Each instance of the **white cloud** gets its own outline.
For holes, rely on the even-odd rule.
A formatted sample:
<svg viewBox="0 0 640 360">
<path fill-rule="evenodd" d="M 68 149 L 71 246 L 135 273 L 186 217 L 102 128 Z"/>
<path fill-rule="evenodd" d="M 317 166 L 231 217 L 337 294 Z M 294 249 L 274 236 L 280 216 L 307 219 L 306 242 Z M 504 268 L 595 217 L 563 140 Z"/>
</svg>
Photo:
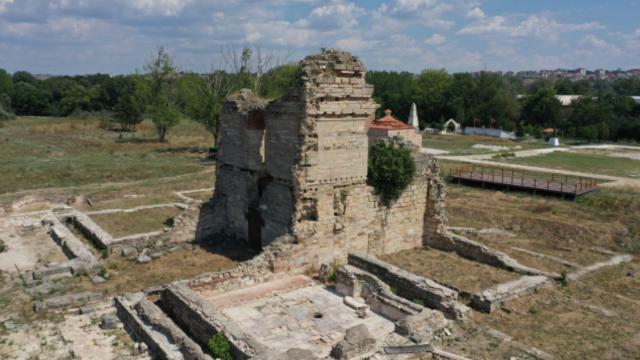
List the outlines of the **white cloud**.
<svg viewBox="0 0 640 360">
<path fill-rule="evenodd" d="M 521 22 L 509 21 L 505 16 L 496 16 L 478 20 L 462 28 L 456 33 L 466 35 L 496 34 L 514 37 L 527 37 L 531 36 L 546 39 L 550 41 L 556 41 L 560 35 L 566 32 L 591 30 L 603 28 L 600 24 L 594 22 L 575 24 L 566 24 L 560 23 L 543 15 L 530 15 Z"/>
<path fill-rule="evenodd" d="M 397 0 L 394 7 L 394 11 L 415 11 L 427 7 L 431 7 L 437 4 L 439 0 Z"/>
<path fill-rule="evenodd" d="M 457 32 L 459 34 L 470 35 L 474 35 L 490 33 L 505 33 L 509 32 L 509 28 L 506 24 L 506 18 L 502 16 L 496 16 L 491 18 L 490 18 L 473 23 L 466 26 Z"/>
<path fill-rule="evenodd" d="M 452 12 L 457 8 L 453 4 L 439 1 L 440 0 L 395 0 L 388 3 L 383 3 L 374 13 L 374 18 L 381 19 L 387 17 L 394 17 L 404 22 L 408 22 L 414 20 L 418 20 L 418 24 L 432 28 L 449 29 L 456 24 L 451 20 L 444 17 Z"/>
<path fill-rule="evenodd" d="M 0 0 L 0 14 L 6 12 L 9 5 L 13 4 L 14 0 Z"/>
<path fill-rule="evenodd" d="M 581 41 L 581 44 L 590 46 L 594 48 L 605 49 L 610 47 L 610 44 L 604 40 L 601 39 L 594 35 L 590 34 L 583 37 Z"/>
<path fill-rule="evenodd" d="M 480 8 L 476 7 L 470 10 L 466 13 L 466 17 L 472 18 L 476 18 L 480 19 L 485 17 L 485 13 Z"/>
<path fill-rule="evenodd" d="M 337 40 L 335 45 L 339 48 L 351 51 L 358 51 L 374 49 L 378 44 L 379 42 L 375 40 L 365 40 L 358 36 L 352 37 Z"/>
<path fill-rule="evenodd" d="M 173 16 L 177 15 L 191 0 L 132 0 L 131 5 L 135 8 L 142 11 L 147 15 L 154 14 L 156 15 Z"/>
<path fill-rule="evenodd" d="M 314 39 L 323 39 L 317 31 L 298 27 L 286 21 L 278 20 L 280 21 L 256 22 L 250 22 L 244 25 L 245 35 L 244 41 L 251 43 L 258 43 L 262 45 L 274 45 L 285 46 L 293 48 L 299 48 L 311 45 Z"/>
<path fill-rule="evenodd" d="M 358 25 L 358 18 L 366 14 L 366 11 L 352 2 L 341 0 L 332 0 L 327 4 L 317 7 L 312 10 L 308 20 L 300 24 L 323 28 L 334 27 L 353 27 Z"/>
<path fill-rule="evenodd" d="M 580 44 L 586 48 L 582 50 L 587 51 L 587 55 L 593 56 L 595 55 L 609 57 L 607 56 L 617 55 L 622 53 L 621 49 L 615 45 L 592 34 L 590 34 L 585 36 L 580 40 Z"/>
<path fill-rule="evenodd" d="M 424 43 L 428 45 L 441 45 L 445 43 L 446 41 L 446 37 L 439 34 L 435 34 L 430 37 L 426 39 L 425 39 Z"/>
</svg>

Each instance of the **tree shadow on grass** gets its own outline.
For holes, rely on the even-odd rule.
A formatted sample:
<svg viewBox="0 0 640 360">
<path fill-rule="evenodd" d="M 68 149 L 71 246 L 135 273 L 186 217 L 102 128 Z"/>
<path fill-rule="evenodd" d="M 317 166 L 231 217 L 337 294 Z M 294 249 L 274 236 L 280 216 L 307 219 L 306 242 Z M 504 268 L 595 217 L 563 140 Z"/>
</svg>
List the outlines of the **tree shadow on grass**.
<svg viewBox="0 0 640 360">
<path fill-rule="evenodd" d="M 160 144 L 158 140 L 154 138 L 148 138 L 132 137 L 126 138 L 122 137 L 115 140 L 116 143 L 121 144 L 143 144 L 156 143 Z"/>
<path fill-rule="evenodd" d="M 154 150 L 154 152 L 160 154 L 171 153 L 175 154 L 176 153 L 203 154 L 204 154 L 208 152 L 208 148 L 204 147 L 192 146 L 184 146 L 182 147 L 172 147 L 161 149 Z"/>
</svg>

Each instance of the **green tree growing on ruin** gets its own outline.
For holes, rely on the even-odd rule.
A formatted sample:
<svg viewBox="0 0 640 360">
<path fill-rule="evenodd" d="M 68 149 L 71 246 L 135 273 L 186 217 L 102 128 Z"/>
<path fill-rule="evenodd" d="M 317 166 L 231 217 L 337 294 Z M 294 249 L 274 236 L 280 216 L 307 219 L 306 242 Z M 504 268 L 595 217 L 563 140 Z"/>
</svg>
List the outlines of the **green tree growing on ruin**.
<svg viewBox="0 0 640 360">
<path fill-rule="evenodd" d="M 234 360 L 231 351 L 231 346 L 229 340 L 223 332 L 219 332 L 211 338 L 208 343 L 208 346 L 212 356 L 216 359 L 227 360 Z"/>
<path fill-rule="evenodd" d="M 175 88 L 176 68 L 171 57 L 162 46 L 159 47 L 156 55 L 150 62 L 145 65 L 145 69 L 151 81 L 151 98 L 148 112 L 155 126 L 158 136 L 159 142 L 165 142 L 167 133 L 170 128 L 178 124 L 181 114 L 176 104 Z"/>
<path fill-rule="evenodd" d="M 368 181 L 376 190 L 381 197 L 384 203 L 388 205 L 399 197 L 407 186 L 412 182 L 416 172 L 416 166 L 410 150 L 401 143 L 396 141 L 389 142 L 381 142 L 374 145 L 370 148 L 368 163 Z"/>
</svg>

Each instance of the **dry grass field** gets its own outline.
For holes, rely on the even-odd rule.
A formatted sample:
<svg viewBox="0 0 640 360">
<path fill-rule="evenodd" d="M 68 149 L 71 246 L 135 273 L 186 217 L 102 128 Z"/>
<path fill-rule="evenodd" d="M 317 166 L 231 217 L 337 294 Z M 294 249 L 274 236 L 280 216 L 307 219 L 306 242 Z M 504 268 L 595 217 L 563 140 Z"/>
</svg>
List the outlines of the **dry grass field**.
<svg viewBox="0 0 640 360">
<path fill-rule="evenodd" d="M 134 208 L 138 206 L 184 202 L 175 192 L 213 188 L 215 179 L 214 163 L 206 159 L 205 149 L 213 142 L 201 126 L 186 121 L 170 132 L 168 144 L 156 143 L 153 126 L 145 121 L 136 133 L 122 133 L 100 129 L 98 120 L 31 118 L 20 118 L 7 123 L 0 131 L 0 206 L 31 196 L 40 200 L 26 205 L 21 212 L 42 210 L 48 202 L 69 204 L 81 211 Z M 549 287 L 508 302 L 501 309 L 489 315 L 475 312 L 467 323 L 458 323 L 460 332 L 443 341 L 444 347 L 476 359 L 529 358 L 513 348 L 516 343 L 540 349 L 559 359 L 640 359 L 640 262 L 636 259 L 629 263 L 599 270 L 583 278 Z M 522 193 L 487 190 L 448 184 L 447 208 L 450 226 L 500 229 L 513 233 L 511 237 L 494 234 L 468 237 L 507 254 L 526 265 L 550 272 L 563 273 L 610 258 L 607 252 L 640 254 L 640 193 L 636 190 L 602 188 L 574 202 Z M 111 296 L 194 276 L 201 273 L 231 268 L 253 255 L 245 249 L 205 247 L 190 245 L 145 264 L 125 259 L 116 251 L 101 260 L 107 282 L 94 284 L 86 275 L 62 280 L 66 284 L 50 293 L 30 295 L 17 278 L 0 273 L 0 318 L 11 318 L 20 324 L 46 319 L 55 322 L 60 320 L 58 313 L 34 314 L 32 302 L 49 296 L 82 291 L 102 291 Z M 449 253 L 422 249 L 389 255 L 383 259 L 405 269 L 471 293 L 517 278 L 517 274 L 476 263 Z M 172 207 L 121 214 L 92 215 L 93 219 L 116 237 L 163 229 L 178 210 Z M 458 153 L 477 152 L 471 146 L 477 143 L 504 146 L 518 145 L 501 141 L 468 139 L 463 143 L 448 143 L 449 137 L 428 138 L 424 141 Z M 487 335 L 491 328 L 512 336 L 514 341 L 503 341 Z M 186 194 L 191 198 L 202 201 L 211 197 L 212 190 Z M 581 171 L 598 171 L 604 162 L 594 163 L 592 169 L 587 161 Z M 443 176 L 459 163 L 442 161 Z M 0 325 L 0 338 L 9 332 Z"/>
<path fill-rule="evenodd" d="M 636 257 L 633 262 L 599 270 L 583 278 L 540 290 L 508 302 L 501 309 L 490 315 L 474 312 L 471 321 L 463 325 L 464 335 L 449 342 L 451 349 L 463 349 L 475 358 L 508 358 L 513 355 L 511 347 L 487 335 L 487 329 L 496 329 L 512 337 L 517 342 L 540 349 L 561 359 L 631 359 L 640 357 L 640 311 L 640 262 Z M 448 212 L 451 225 L 484 228 L 497 228 L 513 232 L 516 237 L 486 236 L 474 239 L 503 251 L 525 264 L 549 271 L 568 272 L 572 269 L 556 261 L 513 250 L 519 248 L 554 257 L 582 266 L 605 260 L 611 257 L 607 252 L 640 254 L 640 240 L 638 236 L 640 205 L 640 193 L 620 190 L 602 189 L 573 202 L 550 198 L 469 188 L 449 185 Z M 459 281 L 467 276 L 447 275 L 454 278 L 451 282 Z M 403 266 L 410 267 L 420 266 L 413 262 Z"/>
<path fill-rule="evenodd" d="M 8 193 L 23 190 L 56 187 L 65 187 L 83 185 L 94 183 L 109 183 L 139 180 L 180 175 L 202 171 L 206 166 L 203 155 L 213 143 L 212 137 L 200 125 L 188 120 L 184 120 L 169 132 L 167 143 L 157 143 L 154 126 L 149 120 L 139 125 L 137 132 L 127 133 L 102 129 L 98 119 L 20 117 L 14 120 L 4 121 L 0 131 L 0 185 L 0 193 Z"/>
</svg>

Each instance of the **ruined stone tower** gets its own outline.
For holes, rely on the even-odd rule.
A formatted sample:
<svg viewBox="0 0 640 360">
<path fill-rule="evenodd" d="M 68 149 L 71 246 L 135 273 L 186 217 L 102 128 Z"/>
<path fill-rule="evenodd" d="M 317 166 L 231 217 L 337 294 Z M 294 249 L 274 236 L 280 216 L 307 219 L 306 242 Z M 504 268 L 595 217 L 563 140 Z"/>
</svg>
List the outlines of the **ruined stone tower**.
<svg viewBox="0 0 640 360">
<path fill-rule="evenodd" d="M 217 209 L 216 231 L 259 249 L 286 235 L 305 247 L 304 261 L 324 262 L 345 257 L 348 251 L 369 252 L 379 254 L 420 246 L 430 234 L 440 232 L 444 219 L 442 199 L 444 193 L 436 162 L 426 158 L 418 159 L 418 176 L 399 199 L 390 207 L 382 205 L 378 197 L 366 183 L 368 154 L 367 126 L 377 107 L 372 99 L 373 87 L 365 83 L 365 67 L 357 58 L 348 53 L 334 50 L 325 50 L 320 54 L 307 57 L 301 63 L 295 85 L 284 97 L 271 101 L 261 100 L 247 90 L 227 98 L 220 121 L 220 149 L 217 167 L 216 189 L 212 203 Z"/>
</svg>

